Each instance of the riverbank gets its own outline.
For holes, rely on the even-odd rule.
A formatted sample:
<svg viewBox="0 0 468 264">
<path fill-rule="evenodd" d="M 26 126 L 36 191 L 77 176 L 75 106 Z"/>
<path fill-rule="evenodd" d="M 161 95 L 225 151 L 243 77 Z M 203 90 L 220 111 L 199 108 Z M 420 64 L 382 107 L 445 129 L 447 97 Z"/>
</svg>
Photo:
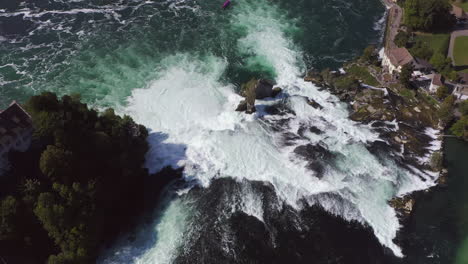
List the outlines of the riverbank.
<svg viewBox="0 0 468 264">
<path fill-rule="evenodd" d="M 465 205 L 468 204 L 468 196 L 466 192 L 468 188 L 468 180 L 466 176 L 468 169 L 468 143 L 462 140 L 455 138 L 444 138 L 444 163 L 448 170 L 447 182 L 447 186 L 437 186 L 428 191 L 420 192 L 416 194 L 416 202 L 414 206 L 413 212 L 405 222 L 402 229 L 403 236 L 401 242 L 405 254 L 405 258 L 399 261 L 392 263 L 399 264 L 403 263 L 416 264 L 434 264 L 438 263 L 451 264 L 462 264 L 467 263 L 468 259 L 466 254 L 467 250 L 466 240 L 468 236 L 468 229 L 465 227 L 468 220 L 468 212 Z"/>
</svg>

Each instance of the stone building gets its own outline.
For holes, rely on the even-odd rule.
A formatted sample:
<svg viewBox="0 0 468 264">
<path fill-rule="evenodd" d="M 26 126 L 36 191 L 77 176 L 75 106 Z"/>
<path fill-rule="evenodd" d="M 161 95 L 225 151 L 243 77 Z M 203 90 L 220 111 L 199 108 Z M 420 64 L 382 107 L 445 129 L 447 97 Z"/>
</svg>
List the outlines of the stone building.
<svg viewBox="0 0 468 264">
<path fill-rule="evenodd" d="M 33 130 L 32 122 L 31 117 L 19 104 L 14 101 L 10 105 L 9 107 L 4 110 L 0 112 L 0 160 L 6 160 L 8 152 L 11 150 L 25 151 L 29 146 Z"/>
<path fill-rule="evenodd" d="M 414 59 L 413 57 L 406 48 L 396 48 L 392 49 L 385 49 L 382 64 L 387 69 L 389 73 L 397 72 L 401 72 L 402 67 L 407 64 L 410 63 L 414 63 Z"/>
</svg>

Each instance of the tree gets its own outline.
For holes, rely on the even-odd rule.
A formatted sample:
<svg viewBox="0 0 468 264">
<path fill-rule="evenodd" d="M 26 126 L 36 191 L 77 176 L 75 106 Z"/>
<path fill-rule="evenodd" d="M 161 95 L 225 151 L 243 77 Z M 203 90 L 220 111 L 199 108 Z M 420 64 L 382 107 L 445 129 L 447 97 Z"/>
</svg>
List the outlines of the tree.
<svg viewBox="0 0 468 264">
<path fill-rule="evenodd" d="M 429 61 L 433 54 L 433 52 L 426 42 L 422 41 L 423 40 L 418 39 L 411 48 L 410 50 L 412 55 L 415 57 L 421 58 Z"/>
<path fill-rule="evenodd" d="M 459 110 L 462 114 L 463 115 L 468 115 L 468 100 L 465 100 L 461 102 L 458 108 L 459 108 Z"/>
<path fill-rule="evenodd" d="M 450 129 L 451 132 L 458 137 L 464 138 L 464 139 L 468 140 L 468 116 L 466 115 L 465 115 L 454 124 Z"/>
<path fill-rule="evenodd" d="M 406 47 L 407 44 L 409 40 L 409 34 L 407 32 L 403 31 L 399 31 L 395 37 L 394 41 L 397 46 L 400 47 Z"/>
<path fill-rule="evenodd" d="M 12 178 L 17 179 L 18 189 L 6 191 L 13 197 L 1 201 L 0 222 L 0 236 L 7 243 L 24 243 L 18 247 L 23 249 L 18 254 L 30 256 L 40 263 L 59 263 L 94 263 L 100 246 L 115 239 L 117 235 L 130 229 L 146 206 L 145 199 L 146 191 L 158 194 L 169 181 L 155 182 L 155 186 L 147 187 L 149 179 L 148 170 L 144 168 L 145 156 L 149 147 L 147 142 L 148 132 L 145 127 L 136 123 L 129 116 L 119 117 L 111 108 L 100 114 L 80 101 L 78 96 L 63 96 L 60 100 L 51 92 L 31 97 L 26 104 L 37 132 L 29 150 L 16 154 L 10 161 Z M 22 239 L 13 238 L 11 234 L 20 235 Z M 27 170 L 21 169 L 25 164 L 29 166 Z M 17 219 L 27 221 L 15 224 Z M 174 172 L 174 178 L 180 174 Z"/>
<path fill-rule="evenodd" d="M 447 123 L 453 118 L 453 108 L 455 100 L 455 97 L 451 95 L 445 98 L 440 107 L 438 113 L 438 115 L 441 121 L 442 122 L 446 124 Z"/>
<path fill-rule="evenodd" d="M 436 94 L 437 98 L 441 100 L 448 96 L 449 95 L 449 91 L 447 87 L 444 85 L 445 86 L 441 86 L 437 89 Z"/>
<path fill-rule="evenodd" d="M 430 60 L 430 62 L 434 67 L 437 71 L 441 72 L 446 70 L 448 66 L 448 68 L 450 68 L 451 62 L 450 58 L 447 58 L 446 56 L 439 52 L 435 52 L 437 53 L 434 53 Z"/>
<path fill-rule="evenodd" d="M 406 88 L 408 88 L 408 89 L 412 87 L 410 82 L 412 74 L 414 69 L 412 64 L 411 63 L 407 63 L 402 67 L 401 72 L 399 76 L 400 83 Z"/>
<path fill-rule="evenodd" d="M 8 196 L 0 201 L 0 241 L 5 240 L 11 238 L 15 236 L 15 224 L 18 207 L 18 204 L 16 200 L 13 196 Z"/>
<path fill-rule="evenodd" d="M 73 156 L 72 152 L 59 148 L 53 145 L 49 145 L 46 149 L 41 155 L 40 162 L 40 168 L 42 173 L 48 177 L 55 179 L 61 178 L 63 179 L 69 177 L 68 173 L 72 173 L 73 160 Z"/>
<path fill-rule="evenodd" d="M 433 31 L 442 30 L 446 30 L 451 28 L 455 25 L 456 21 L 455 17 L 450 13 L 451 9 L 451 6 L 448 0 L 405 0 L 405 24 L 410 28 L 416 30 Z"/>
</svg>

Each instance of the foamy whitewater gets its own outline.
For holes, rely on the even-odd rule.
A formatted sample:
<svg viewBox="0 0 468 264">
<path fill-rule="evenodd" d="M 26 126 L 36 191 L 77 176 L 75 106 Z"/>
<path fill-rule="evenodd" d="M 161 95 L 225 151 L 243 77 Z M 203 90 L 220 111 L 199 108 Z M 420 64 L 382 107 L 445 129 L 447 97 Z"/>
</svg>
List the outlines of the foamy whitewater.
<svg viewBox="0 0 468 264">
<path fill-rule="evenodd" d="M 228 65 L 225 59 L 211 55 L 202 55 L 182 53 L 167 56 L 157 70 L 158 76 L 145 87 L 133 90 L 126 108 L 121 110 L 149 128 L 151 149 L 147 157 L 147 166 L 152 173 L 168 165 L 175 167 L 185 166 L 184 175 L 187 181 L 207 187 L 213 179 L 227 177 L 238 180 L 261 181 L 271 183 L 282 201 L 299 210 L 301 206 L 299 200 L 304 199 L 311 204 L 318 203 L 327 210 L 348 220 L 356 220 L 369 225 L 380 242 L 389 248 L 398 256 L 402 256 L 401 250 L 393 241 L 400 226 L 395 210 L 386 203 L 391 198 L 417 190 L 428 188 L 434 184 L 433 179 L 423 182 L 421 178 L 398 166 L 391 159 L 381 160 L 368 151 L 365 145 L 380 140 L 379 135 L 368 126 L 351 121 L 346 106 L 327 91 L 321 91 L 310 83 L 304 82 L 301 76 L 304 72 L 301 50 L 287 38 L 285 31 L 292 26 L 282 18 L 280 9 L 264 1 L 236 5 L 229 25 L 236 30 L 246 31 L 247 35 L 235 44 L 239 53 L 247 55 L 251 64 L 261 64 L 274 68 L 277 85 L 284 89 L 280 98 L 257 101 L 257 113 L 250 115 L 233 111 L 241 99 L 235 90 L 235 86 L 221 79 Z M 181 199 L 177 198 L 168 202 L 168 206 L 159 212 L 158 221 L 153 230 L 143 230 L 135 242 L 118 246 L 102 263 L 170 263 L 174 258 L 184 236 L 190 236 L 190 222 L 197 219 L 191 217 L 190 205 Z M 296 147 L 307 144 L 319 145 L 335 155 L 333 162 L 327 164 L 321 178 L 317 177 L 316 172 L 307 168 L 307 160 L 292 152 Z M 246 188 L 235 208 L 263 220 L 262 200 Z M 295 114 L 280 117 L 268 114 L 265 110 L 267 106 L 283 101 Z M 286 144 L 282 141 L 284 133 L 298 134 L 299 128 L 313 126 L 325 132 L 321 134 L 305 132 L 304 136 Z M 272 129 L 270 125 L 285 117 L 289 118 L 284 130 L 279 132 Z M 329 197 L 321 199 L 317 194 L 332 193 L 348 201 L 344 203 Z M 316 109 L 307 104 L 307 98 L 313 99 L 324 108 Z"/>
</svg>

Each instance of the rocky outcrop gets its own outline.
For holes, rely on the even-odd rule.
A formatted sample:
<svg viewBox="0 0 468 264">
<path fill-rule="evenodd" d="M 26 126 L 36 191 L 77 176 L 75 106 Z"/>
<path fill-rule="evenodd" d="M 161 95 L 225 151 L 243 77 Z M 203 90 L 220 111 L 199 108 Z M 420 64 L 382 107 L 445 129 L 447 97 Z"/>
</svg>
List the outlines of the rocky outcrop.
<svg viewBox="0 0 468 264">
<path fill-rule="evenodd" d="M 269 80 L 263 79 L 252 79 L 245 84 L 241 85 L 241 95 L 245 97 L 246 99 L 240 102 L 235 111 L 244 111 L 247 113 L 252 113 L 256 111 L 255 106 L 255 99 L 262 99 L 270 97 L 274 97 L 279 94 L 283 90 L 279 87 L 274 87 L 274 82 Z"/>
<path fill-rule="evenodd" d="M 393 199 L 389 201 L 390 206 L 392 206 L 397 212 L 400 216 L 401 217 L 408 217 L 411 213 L 413 210 L 415 203 L 415 199 L 410 195 L 405 195 L 407 196 L 393 198 Z"/>
</svg>

